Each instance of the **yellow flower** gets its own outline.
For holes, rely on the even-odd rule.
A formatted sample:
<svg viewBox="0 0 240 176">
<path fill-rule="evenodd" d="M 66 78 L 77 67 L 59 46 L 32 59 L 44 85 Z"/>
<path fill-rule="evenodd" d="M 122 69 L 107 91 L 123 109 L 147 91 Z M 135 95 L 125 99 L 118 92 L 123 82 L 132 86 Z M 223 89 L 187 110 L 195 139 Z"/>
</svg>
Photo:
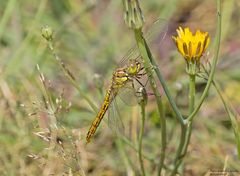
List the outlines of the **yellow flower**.
<svg viewBox="0 0 240 176">
<path fill-rule="evenodd" d="M 199 64 L 199 60 L 200 58 L 207 48 L 210 42 L 210 38 L 209 37 L 208 32 L 202 32 L 199 30 L 196 31 L 195 35 L 191 32 L 189 28 L 184 28 L 183 30 L 180 26 L 179 29 L 177 29 L 178 36 L 174 36 L 172 37 L 176 44 L 178 49 L 181 54 L 187 61 L 188 62 L 196 62 L 197 66 Z"/>
</svg>

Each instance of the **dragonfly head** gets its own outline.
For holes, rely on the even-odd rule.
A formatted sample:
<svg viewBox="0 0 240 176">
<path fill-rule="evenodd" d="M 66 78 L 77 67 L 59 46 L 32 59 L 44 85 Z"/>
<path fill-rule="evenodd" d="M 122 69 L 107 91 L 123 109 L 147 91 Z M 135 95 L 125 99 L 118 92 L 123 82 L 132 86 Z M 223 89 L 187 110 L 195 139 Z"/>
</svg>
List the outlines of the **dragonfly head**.
<svg viewBox="0 0 240 176">
<path fill-rule="evenodd" d="M 127 73 L 130 75 L 134 75 L 138 74 L 141 69 L 141 65 L 140 62 L 139 62 L 135 60 L 130 60 L 127 68 Z"/>
</svg>

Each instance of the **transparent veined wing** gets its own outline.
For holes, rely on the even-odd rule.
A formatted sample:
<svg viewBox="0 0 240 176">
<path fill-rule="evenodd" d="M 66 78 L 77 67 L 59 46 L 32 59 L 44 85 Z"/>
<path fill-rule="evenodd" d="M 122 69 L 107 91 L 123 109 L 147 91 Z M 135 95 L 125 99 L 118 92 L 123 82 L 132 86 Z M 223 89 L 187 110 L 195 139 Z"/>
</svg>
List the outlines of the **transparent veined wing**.
<svg viewBox="0 0 240 176">
<path fill-rule="evenodd" d="M 140 90 L 141 87 L 146 92 L 145 87 L 143 88 L 140 86 L 138 86 L 137 90 L 134 86 L 134 89 L 129 82 L 129 84 L 125 86 L 119 90 L 117 95 L 112 101 L 110 106 L 108 110 L 108 124 L 109 126 L 115 134 L 128 138 L 128 133 L 129 123 L 127 122 L 131 121 L 131 117 L 129 116 L 128 115 L 129 110 L 133 108 L 129 106 L 132 106 L 137 105 L 143 98 L 141 92 L 135 92 Z M 144 100 L 148 100 L 144 96 Z"/>
<path fill-rule="evenodd" d="M 147 43 L 151 45 L 151 43 L 159 42 L 157 43 L 160 44 L 164 39 L 168 31 L 168 25 L 166 20 L 159 18 L 147 29 L 146 28 L 146 32 L 143 31 L 143 34 L 145 38 Z M 126 65 L 127 61 L 130 59 L 139 58 L 139 54 L 138 49 L 136 45 L 135 45 L 130 49 L 129 49 L 127 53 L 125 55 L 121 60 L 119 63 L 119 67 Z"/>
<path fill-rule="evenodd" d="M 117 104 L 116 98 L 114 99 L 113 99 L 110 106 L 109 105 L 108 114 L 108 125 L 115 134 L 119 135 L 123 135 L 125 130 L 125 128 L 123 122 L 121 118 L 120 111 Z"/>
<path fill-rule="evenodd" d="M 139 82 L 135 80 L 134 79 L 131 83 L 131 81 L 127 83 L 120 89 L 118 93 L 118 97 L 127 105 L 129 106 L 133 106 L 137 105 L 138 101 L 138 90 L 141 86 L 142 88 L 143 83 L 140 84 L 141 80 L 139 80 Z"/>
</svg>

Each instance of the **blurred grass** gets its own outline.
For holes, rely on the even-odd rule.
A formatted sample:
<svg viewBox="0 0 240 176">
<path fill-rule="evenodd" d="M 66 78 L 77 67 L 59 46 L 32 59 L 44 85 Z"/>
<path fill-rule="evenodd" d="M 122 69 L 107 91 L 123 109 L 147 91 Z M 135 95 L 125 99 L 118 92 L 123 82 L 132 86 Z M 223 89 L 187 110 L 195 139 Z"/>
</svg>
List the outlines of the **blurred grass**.
<svg viewBox="0 0 240 176">
<path fill-rule="evenodd" d="M 66 174 L 83 169 L 87 175 L 129 175 L 132 169 L 123 164 L 122 153 L 126 152 L 133 163 L 137 163 L 137 153 L 123 143 L 125 151 L 119 151 L 114 135 L 105 123 L 101 124 L 96 136 L 90 145 L 85 146 L 85 136 L 89 126 L 95 114 L 86 103 L 66 78 L 50 53 L 46 48 L 46 43 L 41 36 L 41 27 L 47 24 L 53 28 L 55 33 L 55 47 L 56 51 L 77 79 L 78 83 L 97 105 L 101 104 L 102 98 L 94 82 L 94 74 L 97 73 L 102 76 L 104 83 L 109 83 L 112 71 L 133 43 L 133 37 L 123 23 L 122 15 L 122 5 L 120 1 L 86 1 L 80 0 L 66 1 L 62 0 L 48 1 L 11 0 L 0 2 L 0 100 L 0 175 L 47 175 L 51 174 L 58 175 Z M 169 84 L 177 99 L 183 113 L 187 112 L 187 88 L 186 75 L 182 74 L 184 70 L 184 64 L 177 53 L 170 38 L 178 25 L 188 25 L 194 29 L 199 28 L 210 32 L 210 36 L 214 41 L 215 21 L 215 6 L 214 1 L 173 0 L 169 1 L 159 1 L 144 1 L 142 5 L 148 26 L 159 17 L 164 18 L 169 22 L 169 29 L 168 34 L 162 45 L 155 47 L 159 65 L 162 69 Z M 203 175 L 211 169 L 222 169 L 226 164 L 227 170 L 240 170 L 234 136 L 230 126 L 230 122 L 216 94 L 211 90 L 207 99 L 193 125 L 193 134 L 185 164 L 184 175 Z M 221 55 L 216 77 L 220 82 L 226 94 L 238 113 L 240 113 L 239 83 L 240 77 L 240 60 L 239 53 L 240 43 L 239 2 L 232 1 L 224 1 L 223 7 L 223 32 L 224 38 L 222 42 Z M 48 125 L 48 115 L 45 111 L 44 101 L 38 74 L 35 67 L 38 63 L 47 80 L 51 81 L 49 91 L 54 100 L 63 92 L 63 107 L 67 106 L 70 101 L 72 105 L 70 109 L 57 114 L 58 126 L 57 133 L 63 144 L 57 143 L 51 154 L 47 151 L 48 142 L 34 135 Z M 156 108 L 151 97 L 147 107 L 147 114 L 143 144 L 143 152 L 151 156 L 158 155 L 160 143 L 160 127 L 156 117 Z M 180 131 L 167 102 L 164 96 L 165 110 L 170 122 L 167 127 L 169 136 L 167 151 L 168 155 L 166 163 L 170 163 L 174 155 Z M 144 160 L 146 171 L 155 166 L 150 161 Z M 197 88 L 199 96 L 204 82 L 198 80 Z M 27 116 L 33 112 L 38 112 L 36 116 Z M 136 123 L 141 122 L 135 114 Z M 211 48 L 208 58 L 212 57 Z M 31 102 L 38 102 L 34 106 Z M 126 110 L 126 116 L 130 113 Z M 24 108 L 21 104 L 25 104 Z"/>
</svg>

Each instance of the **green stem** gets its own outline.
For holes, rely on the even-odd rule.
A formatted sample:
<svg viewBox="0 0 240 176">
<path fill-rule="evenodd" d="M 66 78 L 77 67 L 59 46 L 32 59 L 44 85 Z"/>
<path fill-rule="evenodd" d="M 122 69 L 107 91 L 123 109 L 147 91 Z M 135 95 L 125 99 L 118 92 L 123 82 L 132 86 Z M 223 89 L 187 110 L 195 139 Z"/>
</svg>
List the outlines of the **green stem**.
<svg viewBox="0 0 240 176">
<path fill-rule="evenodd" d="M 217 31 L 217 35 L 215 49 L 215 53 L 213 61 L 213 66 L 210 73 L 209 79 L 202 95 L 200 99 L 200 101 L 197 105 L 195 109 L 194 108 L 194 97 L 191 97 L 191 94 L 195 94 L 195 90 L 193 90 L 193 83 L 191 83 L 195 81 L 195 77 L 194 79 L 190 78 L 190 92 L 189 100 L 190 100 L 189 112 L 191 112 L 191 113 L 187 119 L 186 119 L 181 127 L 182 131 L 179 148 L 175 159 L 175 166 L 171 174 L 173 176 L 174 176 L 177 170 L 181 163 L 184 156 L 185 156 L 190 139 L 191 135 L 192 127 L 192 122 L 194 117 L 199 110 L 202 104 L 206 97 L 213 79 L 217 63 L 220 48 L 221 32 L 221 0 L 217 0 L 218 22 Z"/>
<path fill-rule="evenodd" d="M 145 123 L 145 106 L 142 102 L 141 107 L 141 114 L 142 118 L 141 121 L 141 125 L 139 139 L 138 153 L 140 165 L 142 174 L 142 176 L 145 176 L 145 171 L 143 162 L 142 151 L 142 140 L 144 131 Z"/>
<path fill-rule="evenodd" d="M 240 134 L 239 121 L 238 123 L 236 115 L 234 115 L 233 108 L 231 108 L 231 104 L 230 106 L 226 101 L 226 96 L 224 99 L 224 95 L 221 92 L 219 85 L 213 80 L 213 82 L 212 82 L 222 102 L 224 106 L 225 110 L 227 113 L 230 119 L 234 133 L 237 147 L 238 153 L 238 157 L 240 160 Z"/>
<path fill-rule="evenodd" d="M 194 111 L 195 99 L 195 75 L 189 75 L 189 114 L 190 114 Z"/>
<path fill-rule="evenodd" d="M 24 54 L 27 50 L 28 51 L 30 47 L 29 46 L 33 44 L 30 44 L 35 34 L 33 31 L 35 30 L 34 24 L 38 23 L 44 12 L 44 8 L 46 7 L 47 1 L 48 0 L 41 0 L 38 6 L 37 12 L 36 13 L 32 20 L 32 21 L 28 26 L 28 31 L 26 36 L 17 49 L 13 54 L 11 58 L 6 62 L 4 68 L 5 68 L 4 71 L 3 75 L 6 76 L 12 72 L 13 71 L 15 71 L 20 68 L 18 67 L 21 65 L 22 59 L 18 59 L 20 58 L 24 58 L 24 57 L 20 55 Z M 14 1 L 17 2 L 21 2 L 19 1 Z M 16 6 L 16 3 L 15 4 Z"/>
<path fill-rule="evenodd" d="M 130 147 L 136 152 L 138 152 L 138 148 L 131 142 L 125 137 L 120 137 L 121 140 Z M 144 154 L 143 152 L 142 156 L 147 160 L 152 163 L 156 164 L 155 159 L 153 156 L 149 156 L 148 154 Z"/>
<path fill-rule="evenodd" d="M 153 77 L 152 64 L 151 66 L 150 59 L 152 58 L 149 58 L 148 49 L 146 48 L 145 41 L 143 37 L 141 29 L 136 29 L 134 30 L 136 42 L 140 52 L 140 54 L 142 57 L 143 63 L 148 76 L 151 87 L 156 98 L 159 115 L 161 124 L 161 138 L 162 144 L 161 151 L 160 160 L 158 168 L 158 174 L 159 176 L 161 175 L 161 171 L 164 164 L 165 155 L 166 143 L 166 120 L 163 113 L 163 106 L 159 91 L 158 90 L 155 81 Z"/>
<path fill-rule="evenodd" d="M 156 62 L 151 53 L 147 43 L 145 39 L 144 38 L 144 43 L 148 53 L 148 56 L 152 65 L 153 65 L 154 70 L 159 80 L 160 81 L 166 95 L 168 99 L 168 100 L 172 107 L 174 112 L 175 112 L 177 119 L 181 124 L 185 124 L 184 119 L 174 100 L 171 94 L 164 78 Z"/>
<path fill-rule="evenodd" d="M 239 160 L 240 158 L 240 129 L 239 124 L 237 120 L 237 116 L 235 115 L 234 110 L 231 106 L 231 104 L 227 102 L 227 98 L 222 94 L 220 86 L 219 86 L 215 80 L 212 80 L 212 83 L 218 94 L 224 106 L 225 110 L 227 113 L 230 119 L 234 133 L 237 146 Z M 208 74 L 207 68 L 206 70 L 204 66 L 203 68 L 207 76 L 209 77 L 209 72 Z M 203 77 L 201 77 L 207 80 L 209 78 Z"/>
<path fill-rule="evenodd" d="M 217 92 L 223 104 L 225 109 L 228 114 L 231 114 L 231 111 L 224 98 L 221 92 L 219 85 L 213 80 L 212 81 L 213 85 Z"/>
<path fill-rule="evenodd" d="M 116 141 L 117 147 L 122 158 L 128 174 L 128 172 L 134 173 L 134 166 L 132 162 L 128 156 L 125 151 L 124 146 L 122 142 L 123 141 L 118 138 Z"/>
<path fill-rule="evenodd" d="M 216 37 L 215 50 L 213 62 L 213 66 L 210 73 L 209 78 L 207 82 L 207 84 L 204 90 L 199 102 L 194 110 L 191 114 L 187 119 L 188 122 L 193 120 L 193 119 L 199 110 L 203 102 L 207 96 L 209 90 L 213 79 L 219 55 L 220 46 L 221 36 L 221 0 L 217 0 L 217 32 Z"/>
<path fill-rule="evenodd" d="M 190 114 L 194 111 L 195 103 L 195 93 L 196 95 L 195 82 L 196 76 L 194 75 L 189 75 L 189 114 Z M 190 121 L 188 125 L 187 123 L 187 125 L 186 140 L 184 145 L 181 158 L 183 158 L 185 155 L 187 151 L 188 146 L 190 141 L 192 130 L 192 121 Z"/>
<path fill-rule="evenodd" d="M 180 141 L 176 156 L 174 161 L 175 165 L 176 165 L 178 161 L 181 156 L 181 154 L 183 150 L 184 143 L 186 138 L 187 129 L 185 125 L 181 125 L 181 134 Z"/>
<path fill-rule="evenodd" d="M 174 164 L 174 169 L 172 171 L 171 176 L 175 175 L 176 172 L 178 168 L 181 163 L 181 154 L 183 150 L 185 139 L 186 141 L 186 137 L 187 129 L 185 125 L 181 125 L 181 136 L 180 141 L 177 152 L 175 157 Z"/>
<path fill-rule="evenodd" d="M 195 96 L 196 92 L 195 87 L 195 80 L 196 76 L 194 75 L 189 75 L 189 114 L 190 114 L 194 111 L 195 101 Z M 186 139 L 183 149 L 181 157 L 182 158 L 184 157 L 187 151 L 188 146 L 190 141 L 192 130 L 192 121 L 190 121 L 187 125 Z"/>
<path fill-rule="evenodd" d="M 179 166 L 180 166 L 187 151 L 188 146 L 190 141 L 192 129 L 192 121 L 189 122 L 189 123 L 185 125 L 181 125 L 181 137 L 180 142 L 175 160 L 175 165 L 173 170 L 171 174 L 172 176 L 176 174 L 177 171 Z M 189 114 L 191 114 L 193 112 L 195 103 L 195 75 L 189 75 Z"/>
<path fill-rule="evenodd" d="M 8 22 L 10 19 L 12 13 L 16 4 L 16 0 L 10 0 L 9 2 L 8 0 L 7 7 L 5 7 L 5 11 L 4 12 L 2 16 L 1 14 L 0 29 L 0 38 L 2 38 L 2 35 L 4 31 L 6 26 L 8 23 Z"/>
<path fill-rule="evenodd" d="M 181 158 L 184 158 L 185 154 L 186 156 L 188 146 L 190 141 L 192 130 L 192 122 L 188 122 L 190 123 L 187 125 L 186 137 L 186 140 L 184 144 L 181 156 Z"/>
<path fill-rule="evenodd" d="M 52 53 L 54 57 L 60 66 L 62 70 L 65 74 L 65 75 L 69 80 L 73 86 L 77 89 L 80 95 L 81 96 L 86 100 L 89 105 L 94 111 L 95 112 L 97 113 L 98 111 L 98 109 L 88 96 L 87 96 L 81 88 L 76 81 L 74 77 L 71 73 L 65 66 L 59 57 L 56 53 L 54 49 L 52 41 L 50 41 L 52 40 L 48 41 L 48 46 Z"/>
</svg>

